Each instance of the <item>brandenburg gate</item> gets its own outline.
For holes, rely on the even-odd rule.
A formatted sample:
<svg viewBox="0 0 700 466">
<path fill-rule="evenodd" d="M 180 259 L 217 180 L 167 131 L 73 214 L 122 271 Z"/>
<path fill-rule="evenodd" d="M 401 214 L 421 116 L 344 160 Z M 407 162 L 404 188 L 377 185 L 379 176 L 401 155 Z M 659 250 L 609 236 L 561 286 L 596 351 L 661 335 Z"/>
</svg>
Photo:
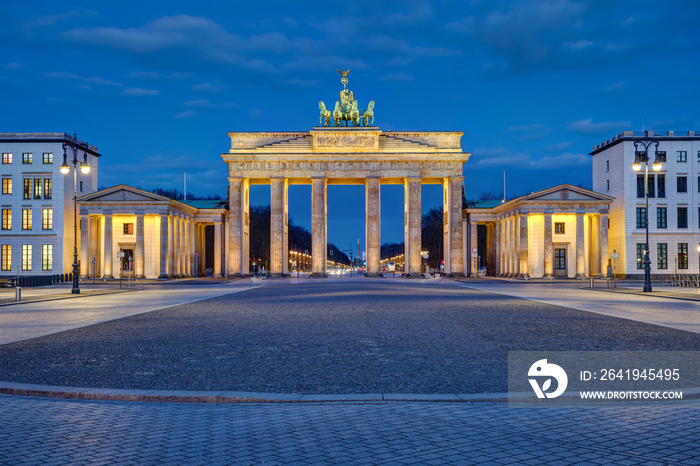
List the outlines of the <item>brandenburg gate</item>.
<svg viewBox="0 0 700 466">
<path fill-rule="evenodd" d="M 370 122 L 366 110 L 360 124 L 357 102 L 345 88 L 332 113 L 320 102 L 322 125 L 307 132 L 230 132 L 231 149 L 221 155 L 229 169 L 228 276 L 241 276 L 249 274 L 249 189 L 251 185 L 269 184 L 271 188 L 270 276 L 284 276 L 288 274 L 288 189 L 290 185 L 303 184 L 312 185 L 312 277 L 325 277 L 327 262 L 327 185 L 365 185 L 365 209 L 367 276 L 380 275 L 380 187 L 383 183 L 404 185 L 404 223 L 406 276 L 421 276 L 421 186 L 426 183 L 443 185 L 445 271 L 454 277 L 464 275 L 465 265 L 462 198 L 462 167 L 471 154 L 462 152 L 460 145 L 462 132 L 385 132 L 375 126 L 360 126 Z M 342 73 L 345 86 L 347 72 Z M 375 106 L 371 101 L 368 111 Z M 336 126 L 331 126 L 331 115 Z"/>
</svg>

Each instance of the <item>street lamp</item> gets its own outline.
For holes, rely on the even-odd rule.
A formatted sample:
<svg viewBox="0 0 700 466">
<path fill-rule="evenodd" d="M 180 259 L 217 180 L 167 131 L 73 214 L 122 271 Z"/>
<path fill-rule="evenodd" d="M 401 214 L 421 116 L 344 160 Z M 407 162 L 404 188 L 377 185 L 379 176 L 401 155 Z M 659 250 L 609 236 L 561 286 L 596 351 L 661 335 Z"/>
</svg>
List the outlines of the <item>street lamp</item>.
<svg viewBox="0 0 700 466">
<path fill-rule="evenodd" d="M 645 168 L 644 185 L 645 200 L 646 204 L 645 211 L 645 229 L 646 233 L 644 262 L 645 280 L 643 292 L 652 292 L 651 279 L 651 270 L 649 254 L 649 211 L 648 172 L 649 158 L 648 151 L 652 144 L 654 145 L 655 158 L 652 164 L 652 170 L 657 171 L 662 170 L 662 163 L 666 161 L 666 151 L 658 151 L 659 139 L 648 138 L 648 132 L 646 132 L 644 137 L 634 141 L 635 151 L 635 160 L 632 165 L 632 169 L 637 172 L 641 170 L 643 163 Z M 644 150 L 639 150 L 641 146 Z"/>
<path fill-rule="evenodd" d="M 85 142 L 77 143 L 77 133 L 74 133 L 72 142 L 63 142 L 63 163 L 60 168 L 61 174 L 67 175 L 70 170 L 67 160 L 66 148 L 70 148 L 74 154 L 72 159 L 74 180 L 74 195 L 73 199 L 74 203 L 74 246 L 73 281 L 72 294 L 80 294 L 79 283 L 79 269 L 77 249 L 77 181 L 78 151 L 83 150 L 83 160 L 80 164 L 80 172 L 87 175 L 90 171 L 90 167 L 87 162 L 87 158 L 88 144 Z"/>
</svg>

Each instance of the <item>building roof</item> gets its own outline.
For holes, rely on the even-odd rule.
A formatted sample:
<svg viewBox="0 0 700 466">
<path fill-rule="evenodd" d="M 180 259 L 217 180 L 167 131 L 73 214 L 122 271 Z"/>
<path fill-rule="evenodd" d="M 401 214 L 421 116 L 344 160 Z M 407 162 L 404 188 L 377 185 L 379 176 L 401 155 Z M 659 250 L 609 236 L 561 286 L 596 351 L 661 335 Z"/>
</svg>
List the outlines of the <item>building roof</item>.
<svg viewBox="0 0 700 466">
<path fill-rule="evenodd" d="M 67 143 L 76 147 L 82 144 L 86 144 L 88 149 L 87 152 L 92 155 L 98 157 L 102 156 L 98 152 L 98 148 L 89 144 L 66 133 L 58 132 L 46 132 L 44 133 L 0 133 L 0 143 Z"/>
<path fill-rule="evenodd" d="M 648 137 L 657 139 L 661 141 L 683 141 L 700 140 L 700 132 L 691 130 L 683 132 L 679 131 L 624 131 L 599 144 L 594 146 L 590 155 L 594 155 L 608 148 L 624 141 L 633 141 L 641 138 Z"/>
<path fill-rule="evenodd" d="M 463 208 L 474 209 L 489 209 L 497 207 L 504 203 L 500 200 L 465 200 L 466 206 Z"/>
<path fill-rule="evenodd" d="M 190 199 L 178 201 L 198 209 L 227 209 L 227 204 L 226 200 L 219 199 L 217 200 Z"/>
</svg>

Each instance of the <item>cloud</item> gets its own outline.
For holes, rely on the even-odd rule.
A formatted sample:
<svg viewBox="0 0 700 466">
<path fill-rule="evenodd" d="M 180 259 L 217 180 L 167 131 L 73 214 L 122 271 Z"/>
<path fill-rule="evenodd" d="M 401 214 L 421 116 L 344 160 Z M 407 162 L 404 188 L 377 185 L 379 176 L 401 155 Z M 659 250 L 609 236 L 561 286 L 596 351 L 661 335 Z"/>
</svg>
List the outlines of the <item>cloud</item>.
<svg viewBox="0 0 700 466">
<path fill-rule="evenodd" d="M 530 124 L 532 125 L 513 126 L 509 127 L 507 131 L 517 133 L 523 134 L 515 140 L 519 142 L 529 141 L 539 139 L 551 132 L 551 129 L 547 127 L 543 124 Z"/>
<path fill-rule="evenodd" d="M 121 94 L 127 96 L 135 97 L 146 96 L 150 96 L 158 94 L 161 91 L 157 90 L 153 90 L 137 88 L 127 88 L 122 91 Z"/>
<path fill-rule="evenodd" d="M 178 119 L 190 117 L 195 115 L 198 113 L 194 110 L 190 109 L 175 115 L 174 118 Z"/>
<path fill-rule="evenodd" d="M 86 77 L 82 76 L 61 71 L 62 72 L 54 72 L 44 73 L 44 76 L 49 78 L 73 80 L 80 81 L 91 84 L 99 84 L 103 85 L 119 87 L 123 87 L 123 84 L 109 80 L 104 79 L 99 77 Z"/>
<path fill-rule="evenodd" d="M 626 86 L 626 82 L 624 81 L 620 81 L 609 86 L 604 89 L 604 92 L 609 93 L 613 93 L 621 90 Z"/>
<path fill-rule="evenodd" d="M 197 92 L 203 92 L 214 93 L 222 91 L 225 88 L 218 81 L 214 83 L 205 82 L 193 85 L 193 90 Z"/>
<path fill-rule="evenodd" d="M 565 150 L 574 144 L 571 142 L 561 142 L 556 144 L 544 147 L 545 151 L 550 152 L 559 152 Z"/>
<path fill-rule="evenodd" d="M 573 122 L 569 122 L 567 128 L 574 133 L 589 134 L 593 134 L 610 133 L 616 131 L 621 131 L 625 129 L 631 127 L 632 123 L 629 121 L 606 121 L 597 123 L 593 122 L 592 118 L 580 120 Z"/>
<path fill-rule="evenodd" d="M 572 51 L 578 51 L 583 50 L 590 47 L 594 45 L 594 43 L 590 41 L 586 40 L 579 40 L 575 42 L 566 42 L 563 44 L 564 48 L 568 49 Z"/>
<path fill-rule="evenodd" d="M 196 108 L 200 108 L 219 109 L 228 108 L 236 106 L 236 103 L 221 101 L 223 102 L 212 102 L 208 100 L 204 99 L 198 100 L 193 100 L 182 103 L 181 106 L 185 107 Z"/>
<path fill-rule="evenodd" d="M 19 69 L 21 66 L 19 62 L 14 61 L 6 64 L 5 67 L 7 69 Z"/>
<path fill-rule="evenodd" d="M 396 83 L 401 82 L 411 82 L 415 79 L 412 74 L 404 73 L 388 73 L 379 78 L 379 81 L 388 82 L 392 82 Z"/>
<path fill-rule="evenodd" d="M 590 166 L 591 162 L 590 156 L 584 154 L 568 153 L 563 153 L 556 156 L 546 156 L 534 162 L 536 165 L 544 169 L 553 169 L 571 167 Z"/>
<path fill-rule="evenodd" d="M 507 169 L 516 167 L 520 170 L 530 170 L 557 169 L 571 167 L 590 166 L 590 157 L 584 154 L 565 153 L 537 158 L 526 152 L 514 153 L 505 148 L 490 148 L 484 149 L 474 150 L 469 163 L 482 168 L 500 168 Z"/>
<path fill-rule="evenodd" d="M 150 71 L 135 71 L 130 73 L 129 73 L 125 76 L 128 78 L 140 78 L 157 79 L 163 76 L 159 73 Z"/>
</svg>

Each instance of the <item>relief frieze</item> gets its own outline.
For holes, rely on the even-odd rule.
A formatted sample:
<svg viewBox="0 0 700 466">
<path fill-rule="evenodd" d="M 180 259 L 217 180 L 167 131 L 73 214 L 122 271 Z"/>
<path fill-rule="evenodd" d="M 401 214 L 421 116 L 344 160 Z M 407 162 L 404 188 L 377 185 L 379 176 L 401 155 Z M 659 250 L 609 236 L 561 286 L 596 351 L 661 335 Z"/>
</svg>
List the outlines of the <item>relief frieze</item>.
<svg viewBox="0 0 700 466">
<path fill-rule="evenodd" d="M 316 147 L 370 147 L 374 146 L 375 137 L 372 135 L 318 135 L 316 138 Z"/>
</svg>

